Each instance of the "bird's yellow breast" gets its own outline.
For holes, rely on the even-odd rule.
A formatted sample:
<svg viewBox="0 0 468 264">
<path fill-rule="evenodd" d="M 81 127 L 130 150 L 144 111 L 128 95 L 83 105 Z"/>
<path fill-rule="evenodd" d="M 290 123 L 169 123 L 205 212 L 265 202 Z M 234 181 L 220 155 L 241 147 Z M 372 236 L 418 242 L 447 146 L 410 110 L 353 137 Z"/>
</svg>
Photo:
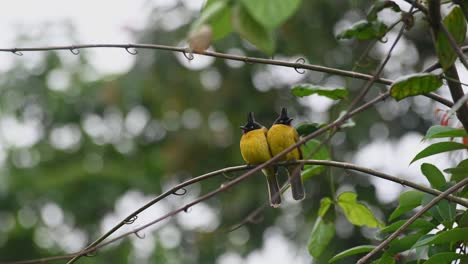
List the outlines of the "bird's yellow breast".
<svg viewBox="0 0 468 264">
<path fill-rule="evenodd" d="M 294 127 L 281 124 L 274 124 L 268 131 L 267 135 L 267 139 L 272 155 L 274 156 L 281 152 L 285 149 L 296 143 L 299 139 L 299 136 L 297 132 Z M 303 158 L 300 151 L 297 147 L 290 152 L 283 156 L 281 160 L 295 160 Z"/>
<path fill-rule="evenodd" d="M 259 129 L 253 130 L 248 132 L 242 136 L 240 142 L 240 146 L 241 154 L 246 163 L 251 164 L 257 164 L 262 163 L 268 160 L 272 157 L 269 149 L 267 140 L 266 135 L 266 128 Z"/>
</svg>

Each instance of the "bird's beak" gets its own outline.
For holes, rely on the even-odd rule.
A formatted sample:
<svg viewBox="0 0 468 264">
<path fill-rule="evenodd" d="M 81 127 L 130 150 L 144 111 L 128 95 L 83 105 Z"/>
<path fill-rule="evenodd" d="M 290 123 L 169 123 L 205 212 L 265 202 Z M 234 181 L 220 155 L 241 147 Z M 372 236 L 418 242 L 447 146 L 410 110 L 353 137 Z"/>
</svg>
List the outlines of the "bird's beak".
<svg viewBox="0 0 468 264">
<path fill-rule="evenodd" d="M 240 126 L 240 129 L 245 130 L 246 130 L 246 127 L 244 126 Z"/>
</svg>

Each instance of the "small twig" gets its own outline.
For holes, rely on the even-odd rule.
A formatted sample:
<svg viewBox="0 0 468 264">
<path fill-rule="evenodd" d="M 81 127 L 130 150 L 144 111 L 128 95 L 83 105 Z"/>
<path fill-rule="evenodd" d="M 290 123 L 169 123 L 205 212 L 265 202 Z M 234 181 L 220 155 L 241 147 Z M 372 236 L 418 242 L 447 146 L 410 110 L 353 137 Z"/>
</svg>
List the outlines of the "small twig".
<svg viewBox="0 0 468 264">
<path fill-rule="evenodd" d="M 425 14 L 429 13 L 428 12 L 427 8 L 418 1 L 410 0 L 405 0 L 405 2 L 406 2 L 417 8 L 419 10 Z"/>
<path fill-rule="evenodd" d="M 396 238 L 409 226 L 436 204 L 445 197 L 452 193 L 456 191 L 460 188 L 468 184 L 468 178 L 466 178 L 461 181 L 440 194 L 436 197 L 430 202 L 426 205 L 418 212 L 409 219 L 399 228 L 391 235 L 365 256 L 358 260 L 357 264 L 364 264 L 374 255 L 378 252 L 385 248 L 388 244 Z"/>
</svg>

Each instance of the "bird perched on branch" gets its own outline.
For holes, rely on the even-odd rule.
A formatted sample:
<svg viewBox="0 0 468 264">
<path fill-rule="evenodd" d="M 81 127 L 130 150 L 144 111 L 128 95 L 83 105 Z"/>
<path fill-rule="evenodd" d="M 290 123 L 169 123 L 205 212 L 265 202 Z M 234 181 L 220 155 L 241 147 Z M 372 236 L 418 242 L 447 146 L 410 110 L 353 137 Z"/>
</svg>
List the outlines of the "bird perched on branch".
<svg viewBox="0 0 468 264">
<path fill-rule="evenodd" d="M 255 121 L 254 115 L 251 111 L 248 115 L 247 125 L 239 127 L 244 131 L 240 141 L 240 146 L 241 154 L 246 163 L 252 165 L 260 164 L 265 162 L 272 158 L 272 157 L 267 140 L 267 129 L 263 126 Z M 270 203 L 272 207 L 279 207 L 281 203 L 280 189 L 277 180 L 277 169 L 272 166 L 267 166 L 262 171 L 267 180 Z"/>
<path fill-rule="evenodd" d="M 282 108 L 281 113 L 267 133 L 267 139 L 272 155 L 275 156 L 281 152 L 299 141 L 299 136 L 296 130 L 291 124 L 293 119 L 288 116 L 286 108 Z M 293 198 L 296 200 L 301 200 L 305 198 L 305 193 L 301 176 L 302 165 L 289 165 L 287 168 Z M 292 150 L 283 156 L 280 160 L 285 161 L 292 161 L 302 159 L 303 155 L 300 146 Z"/>
</svg>

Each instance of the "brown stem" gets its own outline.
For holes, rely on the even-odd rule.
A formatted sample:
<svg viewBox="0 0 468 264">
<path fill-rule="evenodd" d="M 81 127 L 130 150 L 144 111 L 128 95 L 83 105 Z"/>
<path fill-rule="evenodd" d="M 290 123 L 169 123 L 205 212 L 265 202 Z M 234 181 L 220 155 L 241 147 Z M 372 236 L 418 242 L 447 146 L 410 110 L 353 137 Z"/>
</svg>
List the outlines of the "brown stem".
<svg viewBox="0 0 468 264">
<path fill-rule="evenodd" d="M 446 78 L 451 95 L 454 101 L 455 102 L 456 102 L 461 99 L 464 95 L 463 89 L 461 84 L 460 81 L 457 70 L 455 66 L 451 66 L 450 68 L 445 71 L 445 75 L 449 78 Z M 468 132 L 468 106 L 465 102 L 457 111 L 457 116 L 466 131 Z"/>
</svg>

